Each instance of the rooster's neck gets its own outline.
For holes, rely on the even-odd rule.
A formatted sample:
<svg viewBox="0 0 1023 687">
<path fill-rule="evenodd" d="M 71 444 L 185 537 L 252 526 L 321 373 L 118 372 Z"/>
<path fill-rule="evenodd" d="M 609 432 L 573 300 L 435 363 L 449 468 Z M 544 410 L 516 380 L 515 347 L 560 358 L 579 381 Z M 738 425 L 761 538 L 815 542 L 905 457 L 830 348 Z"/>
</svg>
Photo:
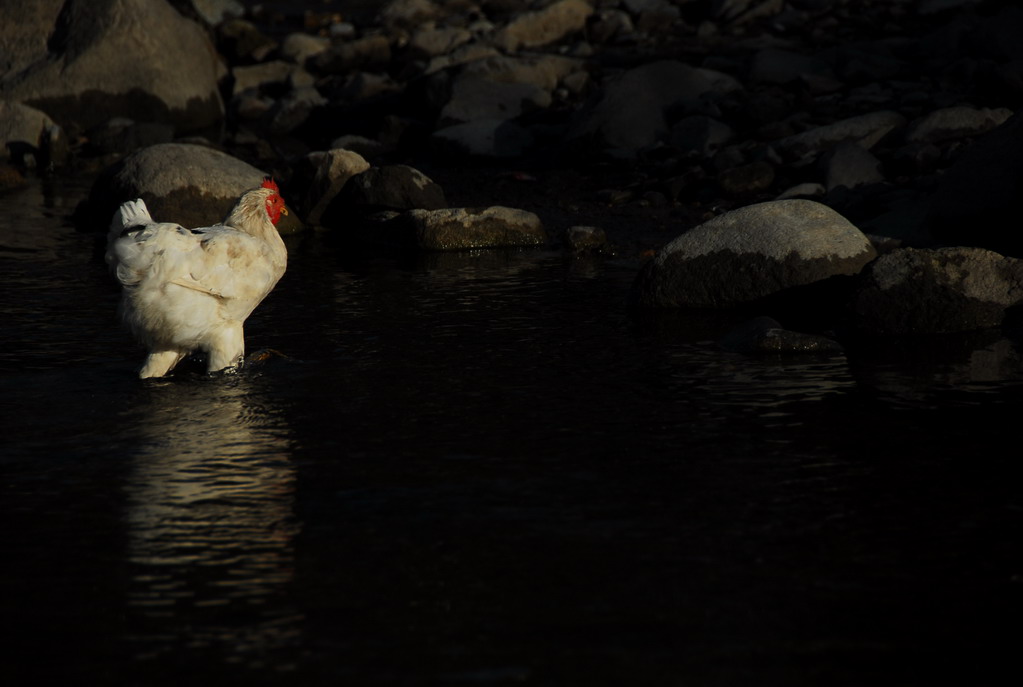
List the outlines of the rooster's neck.
<svg viewBox="0 0 1023 687">
<path fill-rule="evenodd" d="M 251 235 L 267 242 L 275 248 L 284 249 L 284 244 L 277 230 L 269 218 L 266 208 L 266 200 L 271 191 L 262 188 L 245 193 L 228 215 L 222 224 Z"/>
</svg>

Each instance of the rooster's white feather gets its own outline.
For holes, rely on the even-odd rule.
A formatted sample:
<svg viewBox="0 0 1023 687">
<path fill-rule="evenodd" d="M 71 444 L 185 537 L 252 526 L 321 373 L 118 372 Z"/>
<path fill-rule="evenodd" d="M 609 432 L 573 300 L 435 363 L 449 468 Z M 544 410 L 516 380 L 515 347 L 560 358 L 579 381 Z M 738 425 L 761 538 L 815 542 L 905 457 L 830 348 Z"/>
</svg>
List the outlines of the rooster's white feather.
<svg viewBox="0 0 1023 687">
<path fill-rule="evenodd" d="M 208 354 L 208 371 L 215 371 L 236 365 L 244 358 L 244 321 L 279 281 L 286 268 L 287 251 L 274 225 L 284 207 L 275 186 L 255 189 L 244 194 L 222 224 L 191 230 L 177 224 L 155 222 L 142 199 L 123 203 L 115 214 L 110 229 L 106 259 L 124 291 L 120 310 L 127 325 L 150 351 L 140 377 L 162 377 L 191 351 L 202 350 Z"/>
</svg>

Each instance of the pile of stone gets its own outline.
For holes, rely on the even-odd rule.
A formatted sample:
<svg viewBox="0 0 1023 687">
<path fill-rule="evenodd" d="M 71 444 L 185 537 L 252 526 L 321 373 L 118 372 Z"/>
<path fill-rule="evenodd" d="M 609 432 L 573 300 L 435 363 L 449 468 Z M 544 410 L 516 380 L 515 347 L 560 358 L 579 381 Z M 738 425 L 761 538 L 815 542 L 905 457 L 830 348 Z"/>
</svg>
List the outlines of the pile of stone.
<svg viewBox="0 0 1023 687">
<path fill-rule="evenodd" d="M 645 307 L 715 307 L 755 301 L 784 290 L 864 273 L 852 308 L 865 329 L 922 331 L 981 326 L 1018 300 L 1012 282 L 1023 244 L 1012 204 L 1023 183 L 1023 125 L 1013 113 L 1023 102 L 1023 9 L 1006 0 L 426 0 L 339 3 L 348 14 L 297 9 L 290 3 L 243 4 L 230 0 L 3 0 L 4 13 L 20 20 L 0 25 L 0 163 L 15 171 L 105 168 L 80 219 L 102 225 L 113 204 L 133 194 L 170 207 L 186 196 L 199 213 L 213 213 L 260 174 L 274 173 L 304 226 L 323 227 L 352 240 L 437 250 L 548 243 L 553 237 L 574 252 L 659 252 L 641 270 L 634 300 Z M 936 286 L 921 294 L 949 294 L 952 310 L 979 300 L 986 314 L 962 317 L 901 317 L 893 313 L 916 297 L 900 286 L 907 277 Z M 475 182 L 510 177 L 523 180 L 508 199 Z M 584 182 L 554 189 L 550 170 L 573 170 Z M 959 263 L 969 265 L 970 275 L 954 278 Z M 989 249 L 941 251 L 939 245 Z"/>
</svg>

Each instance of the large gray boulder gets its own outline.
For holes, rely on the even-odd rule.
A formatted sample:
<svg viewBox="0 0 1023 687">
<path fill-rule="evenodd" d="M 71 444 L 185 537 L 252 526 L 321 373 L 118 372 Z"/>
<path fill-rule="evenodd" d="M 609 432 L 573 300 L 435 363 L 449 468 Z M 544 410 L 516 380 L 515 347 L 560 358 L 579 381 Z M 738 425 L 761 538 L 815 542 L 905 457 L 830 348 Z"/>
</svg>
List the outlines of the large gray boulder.
<svg viewBox="0 0 1023 687">
<path fill-rule="evenodd" d="M 1023 261 L 979 248 L 954 247 L 935 249 L 898 249 L 881 257 L 870 266 L 853 303 L 859 327 L 869 332 L 883 334 L 920 334 L 960 332 L 998 326 L 1003 322 L 1006 308 L 1023 301 Z"/>
<path fill-rule="evenodd" d="M 216 85 L 220 67 L 216 53 L 202 27 L 182 16 L 164 0 L 0 0 L 0 16 L 19 19 L 0 23 L 0 98 L 18 101 L 44 111 L 62 126 L 87 129 L 119 115 L 143 122 L 155 121 L 172 123 L 179 131 L 199 130 L 219 123 L 225 110 Z"/>
<path fill-rule="evenodd" d="M 741 84 L 731 76 L 713 70 L 692 67 L 681 62 L 670 60 L 661 60 L 640 66 L 623 73 L 608 83 L 596 103 L 582 111 L 570 129 L 568 138 L 584 145 L 595 144 L 616 155 L 629 157 L 665 138 L 669 132 L 668 111 L 699 111 L 703 103 L 712 102 L 742 88 Z"/>
<path fill-rule="evenodd" d="M 755 301 L 792 287 L 814 283 L 834 276 L 857 274 L 877 253 L 865 235 L 843 217 L 823 204 L 808 200 L 794 199 L 760 203 L 740 208 L 714 218 L 692 229 L 666 245 L 641 271 L 634 286 L 634 298 L 638 305 L 650 307 L 721 307 Z"/>
<path fill-rule="evenodd" d="M 137 198 L 143 198 L 155 221 L 178 223 L 190 228 L 210 225 L 221 222 L 243 193 L 260 185 L 267 174 L 245 162 L 215 149 L 189 144 L 170 143 L 152 146 L 136 152 L 111 168 L 97 180 L 90 195 L 89 217 L 98 224 L 94 229 L 105 231 L 113 212 L 121 202 Z M 277 228 L 283 235 L 301 226 L 292 214 L 282 218 Z"/>
</svg>

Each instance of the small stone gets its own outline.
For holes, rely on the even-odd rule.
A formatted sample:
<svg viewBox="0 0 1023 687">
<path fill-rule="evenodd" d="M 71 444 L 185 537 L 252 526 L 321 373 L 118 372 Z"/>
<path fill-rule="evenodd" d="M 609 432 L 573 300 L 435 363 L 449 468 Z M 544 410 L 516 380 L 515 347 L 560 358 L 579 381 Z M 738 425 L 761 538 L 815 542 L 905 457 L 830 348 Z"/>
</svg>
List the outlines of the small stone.
<svg viewBox="0 0 1023 687">
<path fill-rule="evenodd" d="M 583 251 L 598 250 L 607 245 L 607 237 L 605 231 L 599 227 L 589 226 L 582 226 L 576 225 L 568 228 L 565 233 L 565 243 L 570 250 L 579 252 Z"/>
<path fill-rule="evenodd" d="M 731 168 L 721 172 L 718 176 L 718 182 L 724 192 L 731 196 L 737 197 L 765 192 L 774 182 L 775 176 L 774 167 L 764 161 L 756 161 L 749 164 Z"/>
<path fill-rule="evenodd" d="M 880 161 L 867 150 L 856 144 L 847 142 L 838 145 L 827 155 L 826 168 L 827 190 L 831 191 L 839 187 L 854 188 L 864 185 L 878 183 L 885 179 L 880 170 Z"/>
</svg>

